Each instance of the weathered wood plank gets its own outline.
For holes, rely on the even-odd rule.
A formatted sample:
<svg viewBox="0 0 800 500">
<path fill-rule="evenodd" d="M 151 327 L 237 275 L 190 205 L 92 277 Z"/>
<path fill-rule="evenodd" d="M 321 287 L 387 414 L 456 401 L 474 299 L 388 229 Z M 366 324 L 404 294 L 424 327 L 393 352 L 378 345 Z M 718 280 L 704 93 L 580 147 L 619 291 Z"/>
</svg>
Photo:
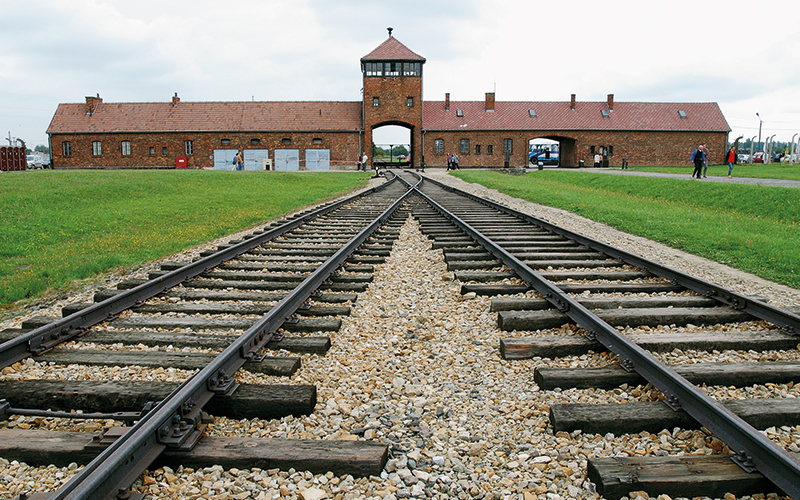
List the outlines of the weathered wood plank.
<svg viewBox="0 0 800 500">
<path fill-rule="evenodd" d="M 221 291 L 205 290 L 179 290 L 171 289 L 158 296 L 173 297 L 188 301 L 198 301 L 202 300 L 215 301 L 239 301 L 272 302 L 281 300 L 287 296 L 287 292 L 246 292 L 225 290 Z M 357 294 L 351 293 L 323 293 L 313 298 L 314 302 L 323 303 L 342 303 L 351 302 L 357 300 Z M 105 289 L 95 293 L 93 300 L 98 303 L 121 293 L 123 289 Z"/>
<path fill-rule="evenodd" d="M 688 429 L 700 428 L 700 423 L 683 411 L 674 411 L 662 402 L 639 402 L 635 401 L 624 404 L 555 404 L 550 406 L 550 420 L 555 432 L 563 431 L 570 432 L 579 429 L 585 433 L 621 435 L 627 433 L 633 434 L 646 431 L 656 434 L 665 429 L 671 430 L 677 427 Z M 792 426 L 800 424 L 800 398 L 776 398 L 772 399 L 738 400 L 721 401 L 723 405 L 757 429 L 786 425 Z"/>
<path fill-rule="evenodd" d="M 641 271 L 560 271 L 545 271 L 538 274 L 551 281 L 562 281 L 570 279 L 575 281 L 588 280 L 597 280 L 626 281 L 649 277 L 648 273 Z M 504 279 L 512 278 L 517 275 L 512 272 L 456 272 L 454 274 L 456 279 L 463 282 L 481 282 L 500 281 Z"/>
<path fill-rule="evenodd" d="M 272 305 L 260 303 L 252 304 L 188 303 L 164 303 L 146 304 L 133 308 L 136 312 L 144 314 L 169 313 L 181 313 L 193 315 L 204 314 L 218 314 L 265 315 L 272 309 Z M 350 308 L 346 306 L 317 306 L 298 309 L 295 313 L 301 316 L 327 316 L 350 315 Z M 66 317 L 94 304 L 88 303 L 72 303 L 62 307 L 62 316 Z"/>
<path fill-rule="evenodd" d="M 578 298 L 578 302 L 589 309 L 613 309 L 683 307 L 714 307 L 717 303 L 711 298 L 699 296 L 655 296 L 651 297 L 612 297 L 590 298 Z M 546 300 L 542 298 L 514 297 L 493 298 L 490 308 L 492 312 L 518 310 L 542 310 L 551 309 L 552 305 Z"/>
<path fill-rule="evenodd" d="M 763 363 L 704 363 L 670 366 L 674 371 L 694 384 L 733 386 L 739 387 L 757 384 L 795 382 L 800 380 L 800 363 L 784 362 L 767 362 Z M 607 367 L 571 369 L 553 368 L 535 368 L 534 379 L 541 389 L 568 388 L 614 388 L 624 384 L 631 386 L 647 383 L 638 373 L 626 371 L 617 365 Z"/>
<path fill-rule="evenodd" d="M 620 261 L 614 260 L 531 260 L 524 263 L 532 269 L 544 269 L 551 267 L 555 269 L 562 268 L 585 268 L 616 267 L 620 265 Z M 499 260 L 470 260 L 450 261 L 448 258 L 447 269 L 453 271 L 475 269 L 488 269 L 502 266 Z"/>
<path fill-rule="evenodd" d="M 281 282 L 289 282 L 298 283 L 306 279 L 310 275 L 299 273 L 275 273 L 249 272 L 243 271 L 239 272 L 227 271 L 209 271 L 200 275 L 201 278 L 228 281 L 248 281 Z M 362 283 L 371 282 L 373 278 L 373 274 L 344 274 L 331 277 L 331 281 L 335 283 Z M 154 271 L 148 274 L 151 279 L 155 279 L 168 273 L 168 271 Z"/>
<path fill-rule="evenodd" d="M 795 349 L 798 343 L 798 338 L 778 330 L 757 332 L 743 331 L 686 333 L 652 334 L 627 335 L 629 339 L 641 347 L 652 352 L 668 352 L 675 349 L 714 350 L 774 350 Z M 500 340 L 500 354 L 505 359 L 529 359 L 534 357 L 551 358 L 567 356 L 580 356 L 590 351 L 599 352 L 607 350 L 602 344 L 579 335 L 570 335 L 566 336 L 530 337 L 505 338 Z"/>
<path fill-rule="evenodd" d="M 700 497 L 721 498 L 727 493 L 731 493 L 737 498 L 752 495 L 756 493 L 767 493 L 776 491 L 774 485 L 759 473 L 747 473 L 733 462 L 728 455 L 712 455 L 708 456 L 684 456 L 616 457 L 590 458 L 588 462 L 588 477 L 596 485 L 598 493 L 610 500 L 617 500 L 633 491 L 647 491 L 652 498 L 665 493 L 674 498 L 693 498 Z"/>
<path fill-rule="evenodd" d="M 165 332 L 152 332 L 117 330 L 109 331 L 95 328 L 79 339 L 83 342 L 108 345 L 118 343 L 129 345 L 142 344 L 148 346 L 172 346 L 176 348 L 200 348 L 222 350 L 238 337 L 237 335 L 223 335 Z M 324 355 L 331 347 L 330 337 L 285 337 L 279 342 L 270 342 L 266 347 L 270 349 L 280 349 L 291 352 Z"/>
<path fill-rule="evenodd" d="M 35 358 L 41 362 L 51 362 L 63 365 L 75 364 L 97 366 L 125 366 L 134 365 L 150 367 L 171 367 L 188 370 L 195 370 L 203 368 L 214 358 L 215 354 L 142 351 L 121 351 L 95 350 L 55 349 Z M 248 371 L 276 376 L 290 376 L 300 368 L 300 358 L 288 357 L 268 357 L 260 362 L 246 362 L 242 368 Z"/>
<path fill-rule="evenodd" d="M 93 412 L 110 413 L 126 411 L 140 411 L 148 401 L 157 402 L 167 397 L 180 383 L 143 381 L 72 381 L 26 380 L 21 381 L 0 381 L 0 394 L 13 408 L 36 409 L 48 409 L 58 411 L 82 410 L 86 413 Z M 263 385 L 241 384 L 230 396 L 214 396 L 203 409 L 212 415 L 240 419 L 260 418 L 265 419 L 281 418 L 288 415 L 307 415 L 313 413 L 316 402 L 316 387 L 312 385 Z"/>
<path fill-rule="evenodd" d="M 115 328 L 126 329 L 151 328 L 173 329 L 178 328 L 198 330 L 215 330 L 219 331 L 236 330 L 247 330 L 258 320 L 254 319 L 204 318 L 194 317 L 169 317 L 165 316 L 153 317 L 138 316 L 114 319 L 110 322 Z M 280 328 L 293 332 L 311 332 L 338 331 L 341 326 L 341 320 L 334 318 L 302 318 L 294 323 L 286 321 Z M 51 323 L 61 318 L 43 316 L 37 316 L 26 320 L 22 323 L 23 328 L 34 329 Z"/>
<path fill-rule="evenodd" d="M 165 465 L 177 468 L 180 464 L 186 467 L 199 468 L 220 465 L 226 469 L 235 468 L 289 469 L 308 470 L 315 474 L 330 471 L 337 475 L 369 476 L 380 475 L 388 456 L 388 447 L 383 444 L 366 441 L 294 440 L 218 437 L 203 437 L 193 450 L 186 452 L 165 451 L 154 463 L 153 468 Z M 92 439 L 87 433 L 39 431 L 0 430 L 0 455 L 9 460 L 16 460 L 35 466 L 54 464 L 61 468 L 73 462 L 87 465 L 98 453 L 84 448 Z"/>
<path fill-rule="evenodd" d="M 710 325 L 722 323 L 733 323 L 753 320 L 754 318 L 745 312 L 726 307 L 700 308 L 675 308 L 612 309 L 606 310 L 599 309 L 592 312 L 612 326 L 643 326 L 676 325 L 683 326 L 688 324 L 701 325 Z M 499 311 L 497 323 L 500 329 L 506 331 L 527 331 L 556 328 L 573 321 L 563 313 L 556 310 L 546 310 L 542 311 Z"/>
</svg>

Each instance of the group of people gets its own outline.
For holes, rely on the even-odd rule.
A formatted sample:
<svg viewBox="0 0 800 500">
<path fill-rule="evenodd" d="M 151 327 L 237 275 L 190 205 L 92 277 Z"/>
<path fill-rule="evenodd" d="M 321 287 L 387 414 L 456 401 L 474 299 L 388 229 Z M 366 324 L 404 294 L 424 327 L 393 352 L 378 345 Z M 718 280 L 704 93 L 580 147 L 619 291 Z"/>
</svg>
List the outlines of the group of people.
<svg viewBox="0 0 800 500">
<path fill-rule="evenodd" d="M 232 163 L 234 164 L 233 170 L 238 171 L 242 171 L 244 168 L 243 150 L 239 150 L 235 156 Z"/>
<path fill-rule="evenodd" d="M 456 170 L 460 169 L 459 164 L 459 158 L 457 154 L 448 154 L 447 159 L 447 170 Z"/>
<path fill-rule="evenodd" d="M 702 178 L 707 178 L 706 173 L 708 168 L 709 154 L 706 144 L 700 144 L 693 152 L 690 159 L 694 165 L 694 170 L 692 174 L 692 178 L 700 179 L 702 174 Z M 728 174 L 728 178 L 732 177 L 733 166 L 737 163 L 738 159 L 735 146 L 731 146 L 730 150 L 725 154 L 725 159 L 729 167 Z"/>
</svg>

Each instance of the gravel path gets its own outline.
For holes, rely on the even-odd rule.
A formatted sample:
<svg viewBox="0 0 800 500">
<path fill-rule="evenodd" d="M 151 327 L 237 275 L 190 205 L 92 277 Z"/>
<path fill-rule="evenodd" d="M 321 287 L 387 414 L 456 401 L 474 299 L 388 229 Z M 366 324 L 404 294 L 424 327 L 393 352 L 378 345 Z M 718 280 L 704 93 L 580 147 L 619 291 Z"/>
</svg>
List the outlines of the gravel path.
<svg viewBox="0 0 800 500">
<path fill-rule="evenodd" d="M 236 375 L 239 382 L 317 384 L 319 401 L 313 415 L 269 421 L 216 419 L 209 434 L 307 439 L 374 440 L 392 445 L 393 456 L 381 477 L 360 479 L 278 470 L 161 469 L 147 473 L 135 485 L 151 499 L 201 498 L 274 500 L 280 498 L 322 499 L 475 498 L 527 500 L 592 499 L 599 498 L 585 474 L 587 458 L 598 456 L 637 456 L 655 454 L 711 454 L 726 450 L 723 445 L 700 430 L 674 430 L 625 436 L 553 432 L 547 417 L 552 403 L 649 401 L 661 396 L 649 386 L 589 391 L 568 390 L 541 391 L 531 379 L 536 366 L 603 366 L 612 361 L 603 353 L 567 358 L 506 361 L 499 358 L 498 341 L 511 334 L 497 330 L 495 315 L 488 313 L 490 298 L 459 295 L 459 284 L 447 270 L 441 254 L 420 231 L 416 221 L 408 219 L 388 261 L 377 268 L 372 285 L 359 298 L 340 331 L 332 335 L 333 346 L 326 356 L 303 356 L 303 367 L 292 379 L 243 373 Z M 431 170 L 430 175 L 616 245 L 748 293 L 757 285 L 759 294 L 785 305 L 797 305 L 800 292 L 617 231 L 562 211 L 522 202 Z M 4 370 L 0 379 L 101 377 L 105 378 L 179 380 L 188 373 L 158 370 L 42 366 L 31 359 Z M 0 498 L 64 482 L 78 468 L 34 468 L 0 459 Z M 707 388 L 720 399 L 763 397 L 800 397 L 800 386 L 774 384 L 743 389 Z M 694 353 L 674 351 L 663 356 L 670 363 L 689 363 L 704 360 L 738 360 L 769 359 L 778 353 L 732 352 Z M 14 418 L 0 427 L 89 430 L 103 422 L 76 424 L 55 419 Z M 766 435 L 793 451 L 800 451 L 800 426 L 768 430 Z M 763 329 L 766 325 L 757 322 L 726 326 L 731 329 Z M 559 330 L 537 332 L 542 335 L 570 333 Z M 797 353 L 783 354 L 781 359 L 798 358 Z"/>
</svg>

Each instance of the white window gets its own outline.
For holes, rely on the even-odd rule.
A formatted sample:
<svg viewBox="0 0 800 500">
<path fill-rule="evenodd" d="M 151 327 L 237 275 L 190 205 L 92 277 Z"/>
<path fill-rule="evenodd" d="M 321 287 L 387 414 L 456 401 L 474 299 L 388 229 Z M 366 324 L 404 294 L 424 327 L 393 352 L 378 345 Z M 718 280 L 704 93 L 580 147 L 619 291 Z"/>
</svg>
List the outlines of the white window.
<svg viewBox="0 0 800 500">
<path fill-rule="evenodd" d="M 101 156 L 102 154 L 102 146 L 101 141 L 93 141 L 92 144 L 92 152 L 93 156 Z"/>
</svg>

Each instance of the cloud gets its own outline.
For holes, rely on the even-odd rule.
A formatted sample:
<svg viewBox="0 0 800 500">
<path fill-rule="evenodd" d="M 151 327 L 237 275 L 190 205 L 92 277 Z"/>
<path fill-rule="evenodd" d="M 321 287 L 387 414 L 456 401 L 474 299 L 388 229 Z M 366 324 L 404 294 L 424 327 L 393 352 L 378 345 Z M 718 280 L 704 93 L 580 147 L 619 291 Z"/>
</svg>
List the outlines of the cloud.
<svg viewBox="0 0 800 500">
<path fill-rule="evenodd" d="M 424 69 L 424 98 L 441 101 L 448 91 L 454 100 L 482 100 L 485 92 L 496 90 L 498 100 L 567 100 L 572 92 L 581 100 L 602 100 L 612 92 L 618 101 L 718 101 L 729 122 L 747 124 L 758 109 L 788 129 L 800 126 L 796 97 L 800 78 L 800 30 L 788 20 L 800 17 L 800 4 L 765 0 L 756 5 L 743 0 L 691 2 L 645 3 L 628 0 L 569 0 L 546 4 L 524 0 L 396 0 L 388 3 L 365 0 L 230 0 L 224 4 L 209 0 L 136 1 L 120 0 L 6 0 L 3 10 L 26 22 L 5 24 L 0 33 L 0 127 L 32 143 L 46 143 L 46 129 L 59 102 L 81 102 L 84 96 L 99 93 L 107 101 L 168 101 L 175 91 L 185 100 L 360 100 L 361 80 L 359 60 L 384 40 L 390 25 L 396 38 L 428 60 Z"/>
</svg>

